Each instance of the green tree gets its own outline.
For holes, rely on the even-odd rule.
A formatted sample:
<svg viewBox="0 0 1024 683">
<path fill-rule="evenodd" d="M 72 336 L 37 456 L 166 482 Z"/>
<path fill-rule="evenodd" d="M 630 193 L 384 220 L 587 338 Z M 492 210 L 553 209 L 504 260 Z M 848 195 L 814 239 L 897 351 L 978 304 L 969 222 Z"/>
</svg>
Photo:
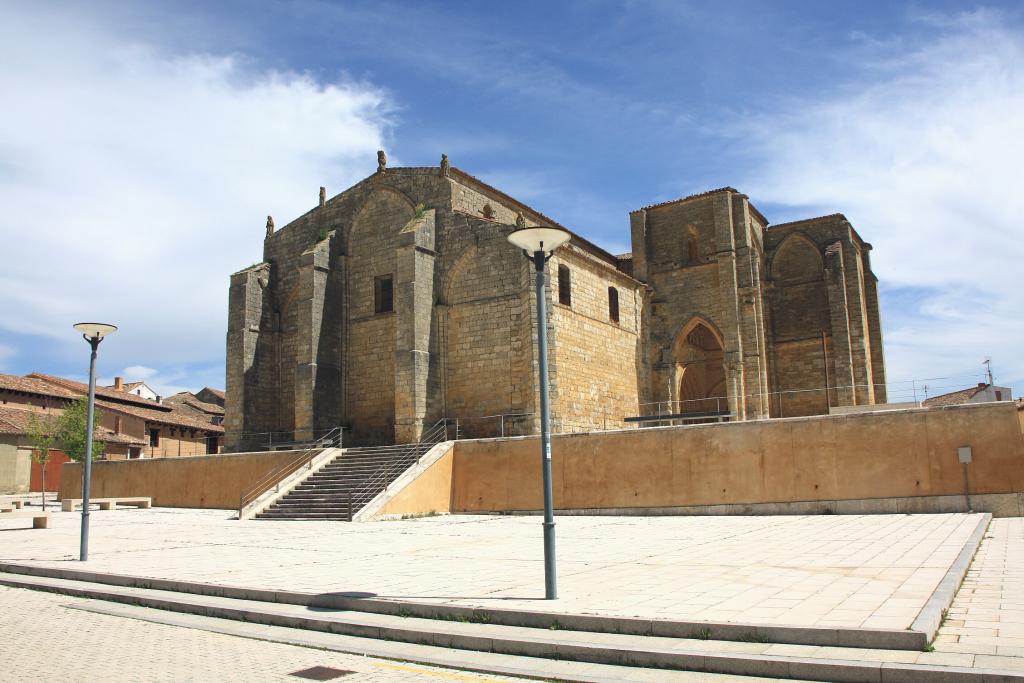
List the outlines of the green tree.
<svg viewBox="0 0 1024 683">
<path fill-rule="evenodd" d="M 50 451 L 56 439 L 56 421 L 53 416 L 32 414 L 29 418 L 26 430 L 26 434 L 32 449 L 31 454 L 32 460 L 40 465 L 42 488 L 42 510 L 46 511 L 46 470 L 50 455 Z"/>
<path fill-rule="evenodd" d="M 68 404 L 56 422 L 56 438 L 60 443 L 63 451 L 72 461 L 81 462 L 85 461 L 87 438 L 87 420 L 88 398 L 83 396 Z M 96 440 L 94 431 L 93 438 L 92 455 L 94 460 L 103 455 L 106 446 L 103 442 Z M 101 412 L 95 408 L 94 421 L 94 427 L 99 425 L 101 421 Z"/>
</svg>

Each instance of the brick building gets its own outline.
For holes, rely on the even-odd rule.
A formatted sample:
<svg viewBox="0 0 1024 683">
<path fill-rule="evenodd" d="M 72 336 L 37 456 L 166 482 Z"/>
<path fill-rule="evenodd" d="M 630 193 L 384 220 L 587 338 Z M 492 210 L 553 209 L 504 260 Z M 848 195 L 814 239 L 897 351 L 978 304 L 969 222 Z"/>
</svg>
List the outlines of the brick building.
<svg viewBox="0 0 1024 683">
<path fill-rule="evenodd" d="M 319 205 L 276 232 L 268 216 L 263 261 L 232 275 L 230 284 L 225 423 L 228 449 L 256 445 L 259 433 L 286 432 L 299 439 L 345 424 L 356 443 L 412 441 L 440 418 L 458 418 L 466 436 L 535 432 L 538 428 L 533 288 L 531 265 L 505 238 L 517 225 L 559 225 L 548 217 L 445 162 L 438 168 L 385 168 L 329 200 L 322 189 Z M 830 407 L 885 402 L 885 382 L 876 280 L 870 269 L 869 247 L 841 214 L 772 226 L 741 192 L 726 188 L 642 208 L 629 214 L 633 252 L 615 256 L 577 235 L 552 256 L 549 327 L 552 415 L 556 429 L 570 431 L 623 426 L 627 415 L 725 410 L 736 420 L 827 413 Z"/>
</svg>

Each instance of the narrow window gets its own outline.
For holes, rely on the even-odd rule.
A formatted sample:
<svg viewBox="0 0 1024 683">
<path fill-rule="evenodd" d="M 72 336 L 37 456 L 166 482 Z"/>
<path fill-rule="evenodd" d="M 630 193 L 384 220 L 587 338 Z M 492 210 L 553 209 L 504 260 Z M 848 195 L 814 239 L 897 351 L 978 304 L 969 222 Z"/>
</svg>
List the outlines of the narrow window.
<svg viewBox="0 0 1024 683">
<path fill-rule="evenodd" d="M 613 285 L 608 288 L 608 301 L 609 317 L 612 322 L 619 323 L 619 302 L 618 291 Z"/>
<path fill-rule="evenodd" d="M 375 288 L 374 292 L 375 308 L 375 313 L 384 313 L 393 311 L 393 275 L 389 275 L 379 276 L 375 278 Z"/>
<path fill-rule="evenodd" d="M 559 303 L 567 306 L 571 306 L 571 281 L 569 268 L 564 265 L 558 265 L 558 272 Z"/>
<path fill-rule="evenodd" d="M 149 439 L 151 447 L 159 447 L 160 437 L 160 429 L 149 429 Z"/>
<path fill-rule="evenodd" d="M 692 236 L 688 238 L 687 245 L 687 257 L 688 263 L 692 264 L 697 262 L 699 258 L 699 251 L 697 239 Z"/>
<path fill-rule="evenodd" d="M 1002 392 L 999 390 L 995 390 L 995 395 L 996 401 L 1002 401 Z"/>
</svg>

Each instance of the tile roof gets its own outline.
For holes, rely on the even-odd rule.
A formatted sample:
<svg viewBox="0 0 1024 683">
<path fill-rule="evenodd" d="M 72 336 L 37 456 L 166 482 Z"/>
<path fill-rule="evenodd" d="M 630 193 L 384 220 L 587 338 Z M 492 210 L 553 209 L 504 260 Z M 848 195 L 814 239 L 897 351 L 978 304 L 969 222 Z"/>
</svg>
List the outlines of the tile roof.
<svg viewBox="0 0 1024 683">
<path fill-rule="evenodd" d="M 80 395 L 69 390 L 37 378 L 29 376 L 24 376 L 0 374 L 0 390 L 5 390 L 66 399 L 74 399 Z"/>
<path fill-rule="evenodd" d="M 122 391 L 106 387 L 96 386 L 96 396 L 120 402 L 131 403 L 145 408 L 162 409 L 161 405 L 155 401 Z M 88 395 L 88 384 L 42 373 L 32 373 L 27 377 L 39 379 L 75 392 L 77 396 Z"/>
<path fill-rule="evenodd" d="M 982 391 L 988 388 L 988 384 L 979 384 L 979 385 L 965 389 L 940 395 L 927 399 L 922 402 L 922 406 L 931 407 L 957 405 L 965 403 Z"/>
<path fill-rule="evenodd" d="M 199 411 L 213 415 L 223 415 L 225 411 L 222 406 L 215 404 L 204 402 L 197 398 L 193 393 L 185 391 L 171 396 L 164 399 L 164 404 L 177 405 L 187 405 L 194 408 Z"/>
<path fill-rule="evenodd" d="M 115 403 L 97 398 L 97 405 L 103 409 L 139 418 L 149 423 L 155 423 L 219 433 L 225 432 L 223 426 L 216 425 L 181 410 L 156 410 L 135 405 L 127 405 Z"/>
<path fill-rule="evenodd" d="M 46 415 L 50 417 L 56 417 L 51 413 L 41 413 L 37 411 L 22 409 L 9 406 L 0 406 L 0 434 L 25 435 L 32 415 Z M 103 426 L 97 426 L 96 430 L 100 441 L 107 443 L 144 444 L 142 440 L 123 433 L 118 434 Z"/>
<path fill-rule="evenodd" d="M 204 387 L 202 391 L 207 391 L 211 393 L 215 396 L 222 400 L 226 399 L 225 398 L 225 392 L 222 390 L 209 387 Z"/>
</svg>

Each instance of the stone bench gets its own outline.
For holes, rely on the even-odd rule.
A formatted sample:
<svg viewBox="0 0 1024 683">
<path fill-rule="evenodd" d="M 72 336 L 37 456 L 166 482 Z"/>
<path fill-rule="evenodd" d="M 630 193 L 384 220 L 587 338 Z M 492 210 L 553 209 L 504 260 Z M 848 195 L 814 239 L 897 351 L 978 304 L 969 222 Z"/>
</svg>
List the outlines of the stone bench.
<svg viewBox="0 0 1024 683">
<path fill-rule="evenodd" d="M 33 528 L 37 529 L 49 527 L 50 513 L 46 512 L 40 512 L 28 510 L 6 510 L 0 512 L 0 521 L 15 518 L 33 518 Z"/>
<path fill-rule="evenodd" d="M 111 510 L 117 505 L 124 505 L 147 509 L 152 507 L 151 497 L 115 497 L 113 498 L 90 498 L 90 504 L 98 504 L 100 510 Z M 73 511 L 75 507 L 79 507 L 82 503 L 82 499 L 78 498 L 66 498 L 61 501 L 62 507 L 62 511 L 68 512 Z"/>
</svg>

